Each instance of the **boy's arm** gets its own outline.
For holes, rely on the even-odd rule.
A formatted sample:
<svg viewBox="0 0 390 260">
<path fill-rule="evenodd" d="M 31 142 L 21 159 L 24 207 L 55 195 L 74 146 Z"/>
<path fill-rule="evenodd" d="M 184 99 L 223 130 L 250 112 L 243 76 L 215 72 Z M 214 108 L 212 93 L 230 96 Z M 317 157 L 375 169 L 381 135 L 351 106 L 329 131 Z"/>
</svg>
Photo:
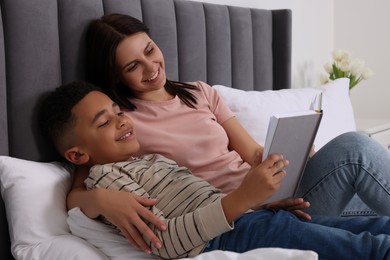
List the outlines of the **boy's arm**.
<svg viewBox="0 0 390 260">
<path fill-rule="evenodd" d="M 157 205 L 161 205 L 161 209 L 153 206 L 151 211 L 166 222 L 167 230 L 162 232 L 151 227 L 163 243 L 161 249 L 151 246 L 153 254 L 166 258 L 192 257 L 200 253 L 207 242 L 219 235 L 232 229 L 231 222 L 256 205 L 266 200 L 279 186 L 285 172 L 274 174 L 284 168 L 285 164 L 280 157 L 275 156 L 272 160 L 268 159 L 258 166 L 253 168 L 247 175 L 239 188 L 221 199 L 221 194 L 216 192 L 216 189 L 206 182 L 198 179 L 186 172 L 185 178 L 180 178 L 179 172 L 175 175 L 171 167 L 165 172 L 159 167 L 151 167 L 153 172 L 157 172 L 154 181 L 150 181 L 149 177 L 154 175 L 142 175 L 137 182 L 125 174 L 129 172 L 123 165 L 107 165 L 105 169 L 97 168 L 93 170 L 96 174 L 89 177 L 86 182 L 88 188 L 101 187 L 133 192 L 143 196 L 150 196 L 143 187 L 151 187 L 156 190 L 163 191 L 160 195 Z M 208 205 L 198 207 L 202 203 L 192 202 L 196 199 L 193 193 L 180 193 L 185 187 L 194 184 L 193 189 L 207 195 L 207 200 L 212 202 Z M 164 184 L 165 176 L 173 176 L 180 184 Z M 131 172 L 140 172 L 138 168 Z M 171 211 L 180 213 L 170 213 Z M 165 217 L 162 212 L 166 213 Z"/>
<path fill-rule="evenodd" d="M 221 234 L 233 229 L 226 220 L 220 199 L 217 199 L 216 201 L 206 206 L 196 209 L 192 212 L 187 213 L 177 217 L 165 218 L 162 214 L 160 210 L 153 206 L 152 211 L 166 222 L 167 230 L 164 232 L 154 229 L 155 233 L 163 242 L 162 248 L 158 249 L 152 246 L 152 253 L 165 259 L 171 259 L 187 257 L 194 257 L 202 252 L 206 243 Z"/>
<path fill-rule="evenodd" d="M 221 199 L 219 198 L 212 203 L 206 206 L 198 208 L 193 211 L 174 218 L 165 219 L 167 227 L 167 232 L 162 232 L 156 231 L 158 235 L 165 244 L 162 249 L 158 250 L 152 247 L 153 252 L 164 258 L 173 258 L 187 256 L 195 256 L 191 254 L 187 255 L 192 246 L 195 250 L 191 253 L 201 253 L 194 248 L 199 246 L 198 250 L 202 249 L 205 243 L 219 235 L 232 229 L 233 222 L 244 213 L 263 202 L 275 192 L 279 187 L 281 182 L 285 175 L 283 168 L 289 163 L 280 155 L 271 155 L 262 163 L 252 168 L 248 173 L 238 188 Z"/>
<path fill-rule="evenodd" d="M 250 209 L 256 208 L 265 202 L 274 192 L 278 190 L 285 175 L 284 167 L 288 165 L 288 161 L 284 160 L 282 156 L 277 154 L 271 154 L 261 163 L 254 167 L 248 172 L 238 188 L 227 195 L 222 200 L 222 205 L 225 213 L 226 219 L 229 223 L 233 221 L 245 212 Z"/>
<path fill-rule="evenodd" d="M 89 170 L 85 167 L 78 167 L 75 172 L 73 179 L 72 187 L 68 194 L 67 199 L 67 208 L 71 209 L 75 207 L 80 207 L 85 215 L 92 219 L 97 218 L 100 214 L 101 210 L 99 209 L 100 205 L 99 194 L 100 190 L 87 191 L 84 185 L 84 181 L 88 176 Z"/>
<path fill-rule="evenodd" d="M 167 228 L 166 231 L 161 231 L 155 228 L 152 224 L 148 223 L 149 226 L 157 236 L 163 243 L 161 248 L 157 248 L 150 244 L 150 240 L 144 236 L 144 238 L 150 246 L 153 254 L 163 258 L 170 259 L 194 256 L 202 252 L 205 244 L 215 237 L 223 233 L 232 229 L 225 217 L 221 202 L 221 194 L 213 192 L 210 188 L 215 188 L 203 181 L 197 190 L 202 189 L 206 190 L 211 203 L 202 207 L 196 207 L 201 202 L 196 202 L 192 204 L 187 202 L 196 198 L 188 198 L 187 194 L 178 194 L 175 189 L 171 186 L 167 188 L 168 192 L 173 191 L 172 193 L 159 199 L 158 205 L 167 205 L 161 210 L 155 206 L 151 206 L 151 212 L 165 222 Z M 125 178 L 123 172 L 122 173 L 113 167 L 108 174 L 104 173 L 104 177 L 101 175 L 92 175 L 86 182 L 88 188 L 106 187 L 106 188 L 131 192 L 135 192 L 149 198 L 149 194 L 136 182 Z M 184 212 L 180 216 L 166 217 L 163 212 L 170 212 L 170 210 Z M 166 213 L 172 215 L 179 215 L 175 213 Z M 175 196 L 174 201 L 170 196 Z M 194 176 L 189 175 L 191 179 Z M 100 168 L 97 172 L 101 172 Z M 188 209 L 187 205 L 191 206 Z"/>
</svg>

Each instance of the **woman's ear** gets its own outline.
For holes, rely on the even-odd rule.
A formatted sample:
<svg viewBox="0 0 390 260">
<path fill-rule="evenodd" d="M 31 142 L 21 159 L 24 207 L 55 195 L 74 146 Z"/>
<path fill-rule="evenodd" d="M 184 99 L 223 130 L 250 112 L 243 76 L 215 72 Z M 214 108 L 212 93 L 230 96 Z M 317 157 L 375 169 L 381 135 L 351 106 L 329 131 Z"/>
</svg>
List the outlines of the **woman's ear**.
<svg viewBox="0 0 390 260">
<path fill-rule="evenodd" d="M 64 155 L 66 159 L 74 164 L 78 165 L 82 165 L 86 164 L 89 160 L 90 158 L 88 154 L 82 151 L 81 151 L 79 147 L 72 147 L 67 150 L 66 150 Z"/>
</svg>

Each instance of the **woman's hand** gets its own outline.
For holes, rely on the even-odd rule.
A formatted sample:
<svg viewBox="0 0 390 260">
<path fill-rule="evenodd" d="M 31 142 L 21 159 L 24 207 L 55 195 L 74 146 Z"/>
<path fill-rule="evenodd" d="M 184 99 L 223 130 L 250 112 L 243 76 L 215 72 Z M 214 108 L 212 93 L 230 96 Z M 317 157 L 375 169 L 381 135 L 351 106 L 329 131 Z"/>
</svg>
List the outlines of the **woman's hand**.
<svg viewBox="0 0 390 260">
<path fill-rule="evenodd" d="M 311 216 L 303 211 L 302 210 L 309 207 L 310 203 L 306 201 L 305 202 L 303 198 L 287 198 L 289 199 L 284 199 L 265 205 L 264 208 L 268 208 L 275 209 L 279 210 L 280 209 L 287 211 L 289 211 L 298 217 L 299 217 L 306 220 L 310 220 Z"/>
<path fill-rule="evenodd" d="M 148 208 L 152 206 L 156 203 L 156 199 L 148 199 L 128 192 L 100 189 L 101 194 L 98 200 L 101 204 L 102 214 L 107 220 L 117 227 L 135 248 L 140 248 L 148 254 L 150 254 L 151 250 L 141 235 L 145 236 L 155 245 L 156 249 L 161 247 L 162 243 L 145 222 L 150 222 L 163 232 L 167 229 L 163 221 L 152 213 Z"/>
<path fill-rule="evenodd" d="M 149 247 L 141 235 L 142 234 L 154 244 L 156 248 L 161 248 L 161 242 L 144 221 L 150 222 L 162 231 L 166 229 L 164 222 L 152 213 L 148 208 L 152 206 L 156 203 L 156 199 L 149 199 L 138 196 L 128 192 L 103 189 L 86 190 L 84 184 L 84 180 L 88 177 L 89 169 L 85 167 L 78 167 L 76 170 L 71 190 L 67 197 L 67 205 L 68 209 L 78 207 L 82 210 L 84 214 L 90 218 L 96 218 L 101 214 L 110 222 L 115 225 L 134 247 L 143 249 L 147 254 L 151 252 Z"/>
</svg>

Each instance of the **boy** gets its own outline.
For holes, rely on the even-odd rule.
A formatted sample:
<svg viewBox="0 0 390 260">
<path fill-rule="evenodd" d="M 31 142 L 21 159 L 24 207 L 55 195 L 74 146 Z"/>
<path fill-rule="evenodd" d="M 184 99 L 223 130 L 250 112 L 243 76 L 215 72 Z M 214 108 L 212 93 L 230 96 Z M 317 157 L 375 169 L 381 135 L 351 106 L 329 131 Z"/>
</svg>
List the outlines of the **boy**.
<svg viewBox="0 0 390 260">
<path fill-rule="evenodd" d="M 111 99 L 94 86 L 84 82 L 75 82 L 60 87 L 46 97 L 41 106 L 41 122 L 61 155 L 74 164 L 91 167 L 90 174 L 85 183 L 88 189 L 103 188 L 133 192 L 142 196 L 156 198 L 157 202 L 150 210 L 164 220 L 168 229 L 164 233 L 151 226 L 164 244 L 159 248 L 151 246 L 153 254 L 165 258 L 191 257 L 205 251 L 220 249 L 241 252 L 261 247 L 282 247 L 316 251 L 321 258 L 367 258 L 383 259 L 390 255 L 390 220 L 386 217 L 373 219 L 363 218 L 325 218 L 313 217 L 312 222 L 306 222 L 286 211 L 262 210 L 246 213 L 260 205 L 279 188 L 280 182 L 286 174 L 283 169 L 289 163 L 280 155 L 272 155 L 250 170 L 240 186 L 230 194 L 225 195 L 206 182 L 192 175 L 186 168 L 178 166 L 175 162 L 156 154 L 147 155 L 136 158 L 132 157 L 139 149 L 139 144 L 131 121 Z M 346 230 L 338 228 L 343 226 Z"/>
</svg>

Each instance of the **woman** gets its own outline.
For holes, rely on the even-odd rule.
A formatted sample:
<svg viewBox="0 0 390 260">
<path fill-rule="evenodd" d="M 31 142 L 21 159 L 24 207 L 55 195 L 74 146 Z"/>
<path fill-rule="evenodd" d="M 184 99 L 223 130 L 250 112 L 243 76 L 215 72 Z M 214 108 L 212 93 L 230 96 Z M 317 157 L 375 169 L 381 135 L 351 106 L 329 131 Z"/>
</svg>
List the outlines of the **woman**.
<svg viewBox="0 0 390 260">
<path fill-rule="evenodd" d="M 136 130 L 141 144 L 141 153 L 159 153 L 187 167 L 196 175 L 205 179 L 225 192 L 229 192 L 237 186 L 253 164 L 262 155 L 262 148 L 249 136 L 214 90 L 202 81 L 191 84 L 172 82 L 166 80 L 164 58 L 157 45 L 148 37 L 146 25 L 133 18 L 125 15 L 114 14 L 105 16 L 91 24 L 87 36 L 87 79 L 103 88 L 121 106 L 128 109 L 129 114 L 137 126 Z M 390 177 L 388 173 L 390 166 L 389 154 L 379 145 L 363 135 L 350 133 L 334 139 L 313 156 L 307 166 L 298 194 L 313 205 L 305 211 L 311 214 L 339 215 L 356 192 L 373 209 L 380 214 L 390 215 L 390 205 L 379 205 L 379 201 L 390 201 Z M 68 208 L 79 206 L 86 215 L 93 218 L 101 214 L 118 227 L 134 246 L 149 250 L 138 233 L 142 233 L 156 243 L 160 242 L 141 220 L 144 219 L 164 229 L 163 224 L 143 208 L 154 204 L 154 200 L 146 200 L 126 194 L 98 190 L 86 192 L 82 182 L 87 174 L 79 169 L 73 188 L 68 197 Z M 301 211 L 310 205 L 302 199 L 289 199 L 275 203 L 272 207 L 294 211 L 299 216 L 310 220 L 309 215 Z M 129 203 L 119 205 L 124 199 L 116 199 L 122 196 L 129 196 Z"/>
</svg>

